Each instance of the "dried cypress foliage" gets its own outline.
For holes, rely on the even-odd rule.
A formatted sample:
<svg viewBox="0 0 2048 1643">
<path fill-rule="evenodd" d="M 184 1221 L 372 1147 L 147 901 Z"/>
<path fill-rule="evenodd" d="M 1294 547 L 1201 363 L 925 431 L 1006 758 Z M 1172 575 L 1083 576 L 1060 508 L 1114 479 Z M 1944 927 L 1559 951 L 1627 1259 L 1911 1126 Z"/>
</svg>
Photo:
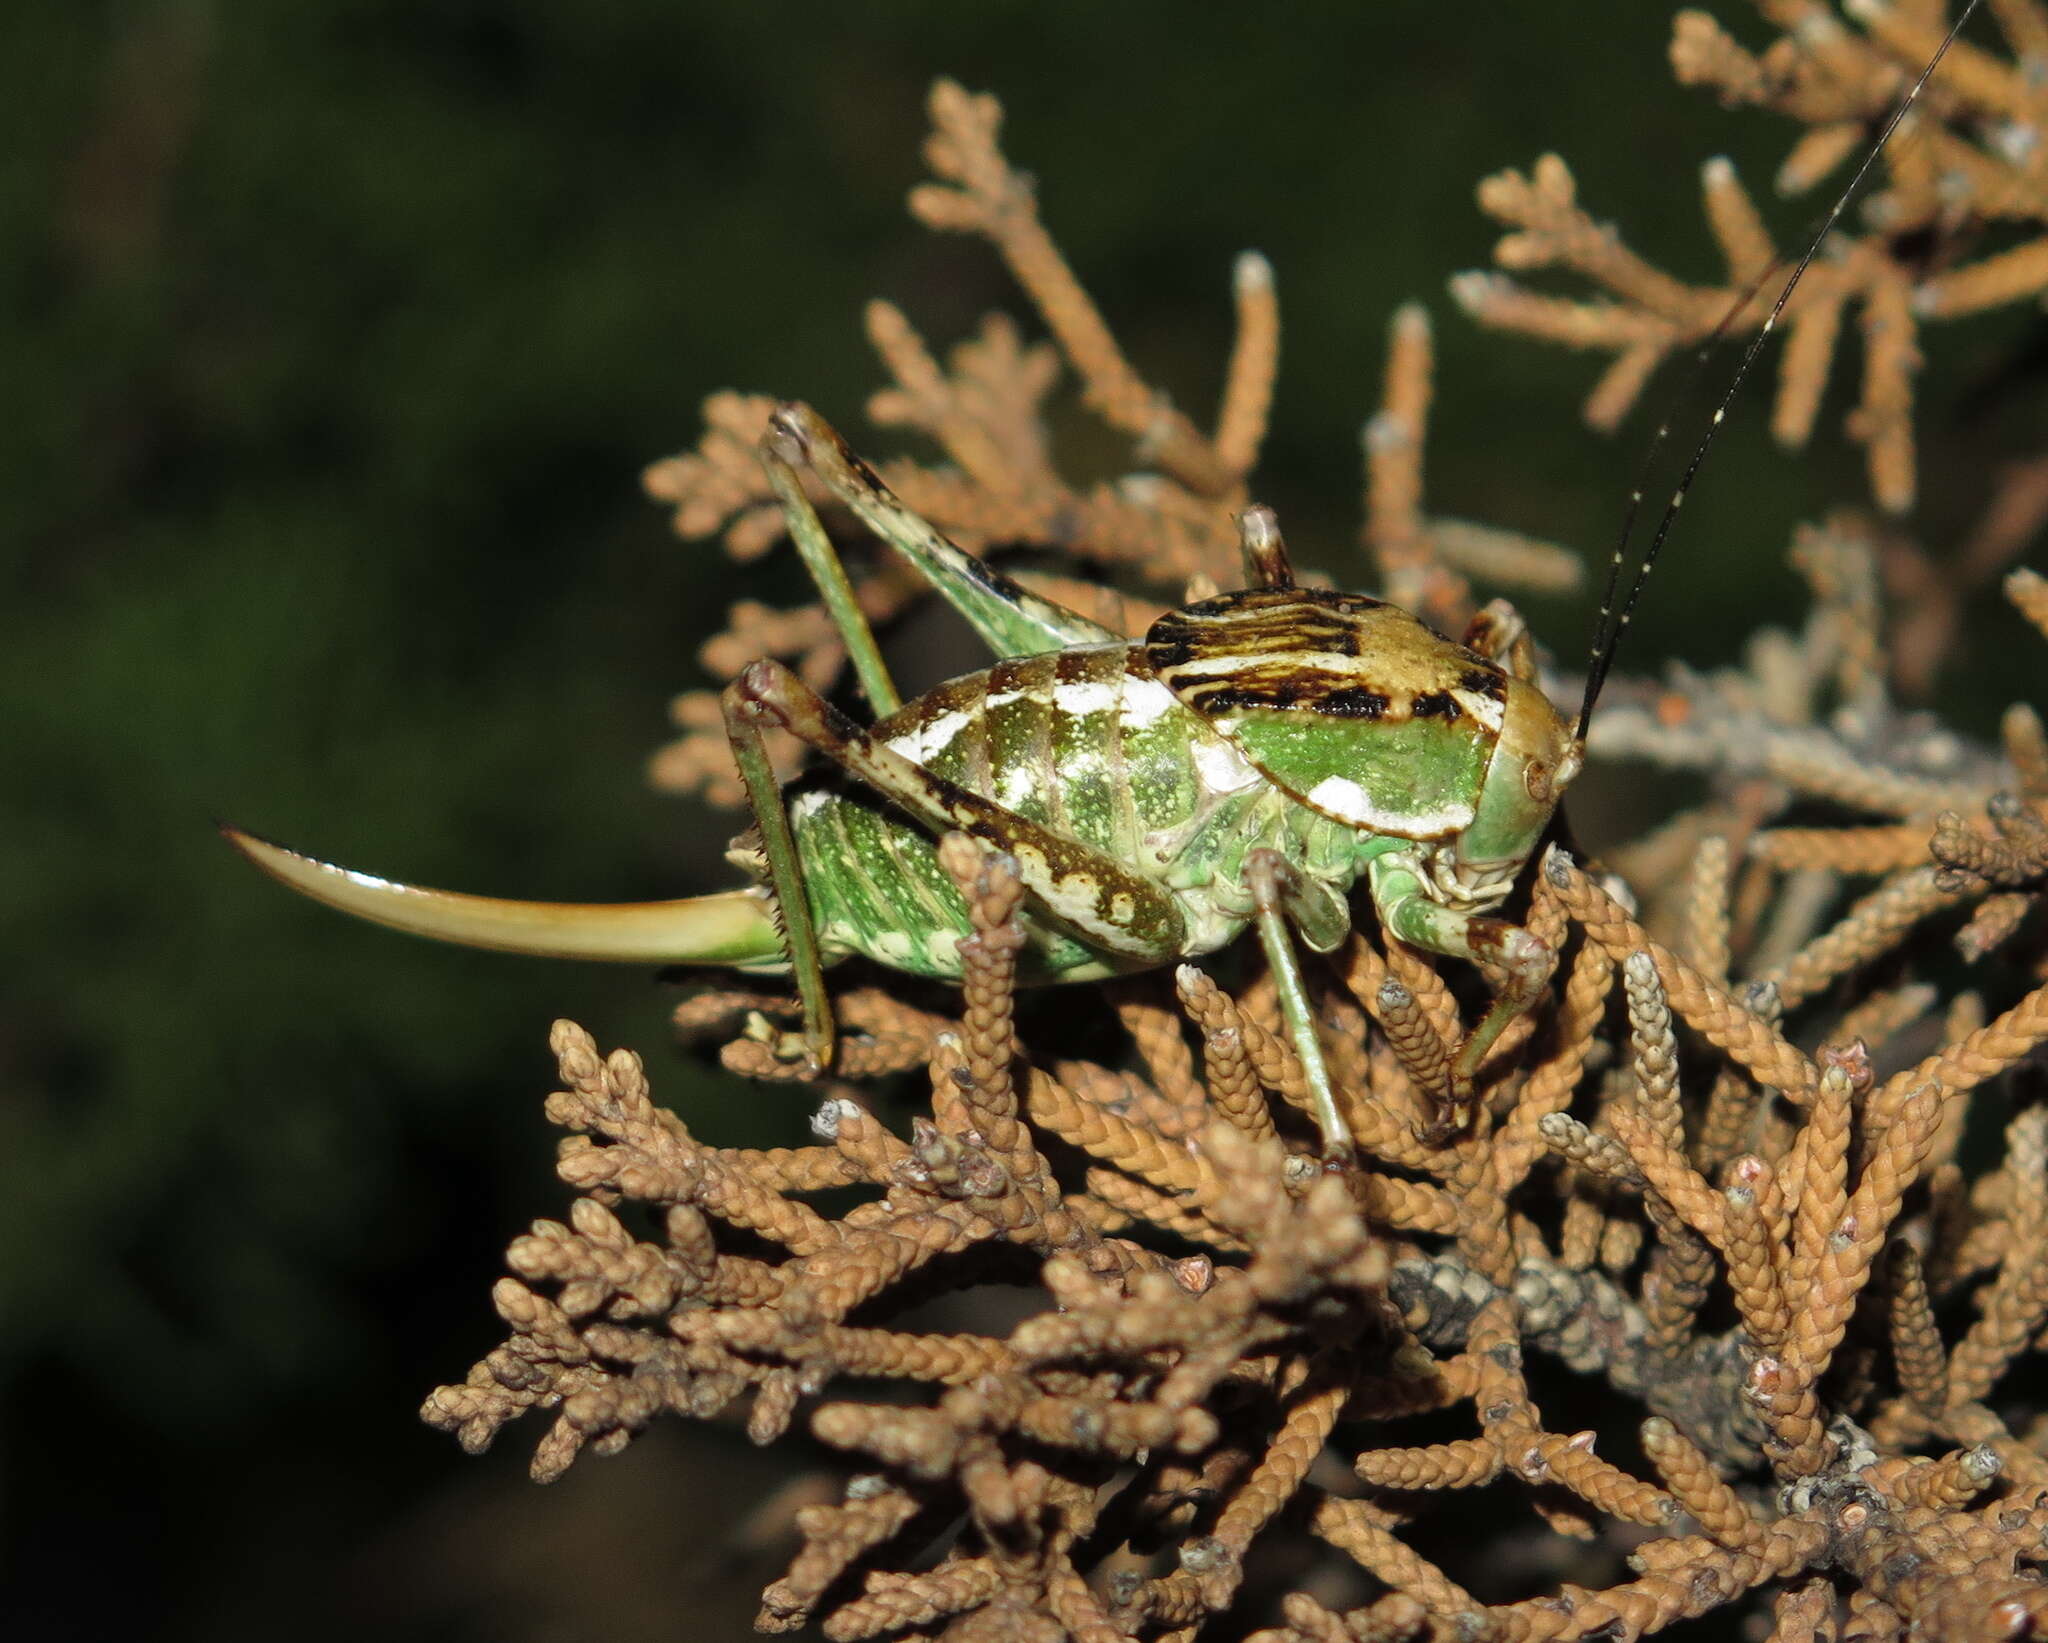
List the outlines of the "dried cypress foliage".
<svg viewBox="0 0 2048 1643">
<path fill-rule="evenodd" d="M 1294 1111 L 1301 1081 L 1253 986 L 1240 1002 L 1190 967 L 1178 978 L 1186 1024 L 1149 1002 L 1124 1005 L 1128 1058 L 1042 1066 L 1014 1034 L 1015 874 L 961 836 L 946 850 L 976 912 L 961 1018 L 947 1023 L 867 995 L 849 1014 L 899 1058 L 929 1061 L 930 1108 L 898 1136 L 845 1091 L 824 1101 L 816 1146 L 772 1152 L 705 1145 L 653 1101 L 640 1061 L 559 1023 L 561 1176 L 584 1196 L 513 1244 L 494 1299 L 512 1334 L 461 1383 L 435 1392 L 425 1414 L 478 1449 L 529 1407 L 552 1413 L 534 1475 L 554 1477 L 587 1445 L 612 1453 L 656 1416 L 742 1410 L 755 1441 L 774 1442 L 795 1418 L 850 1458 L 844 1502 L 800 1511 L 801 1550 L 765 1596 L 760 1624 L 847 1639 L 1026 1622 L 1094 1638 L 1172 1635 L 1213 1615 L 1286 1621 L 1281 1635 L 1631 1637 L 1767 1588 L 1784 1628 L 1838 1585 L 1886 1623 L 1941 1637 L 2011 1637 L 2048 1623 L 2048 1592 L 2028 1566 L 2048 1554 L 2048 1461 L 2034 1440 L 2039 1404 L 2003 1381 L 2048 1321 L 2048 1107 L 2019 1108 L 1997 1167 L 1966 1184 L 1955 1155 L 1971 1094 L 2048 1039 L 2048 987 L 1884 1077 L 1918 1013 L 1850 1004 L 1876 1040 L 1845 1036 L 1841 1009 L 1819 1010 L 1801 1050 L 1723 978 L 1647 935 L 1605 887 L 1553 854 L 1534 916 L 1569 933 L 1569 973 L 1520 1045 L 1500 1055 L 1476 1133 L 1441 1149 L 1422 1146 L 1408 1035 L 1437 1033 L 1449 1000 L 1415 956 L 1354 943 L 1331 978 L 1325 1017 L 1349 1024 L 1356 1079 L 1345 1088 L 1369 1165 L 1325 1174 Z M 1514 1486 L 1552 1532 L 1581 1541 L 1554 1590 L 1490 1604 L 1487 1536 L 1436 1562 L 1409 1543 L 1466 1488 Z M 893 1315 L 940 1289 L 1020 1281 L 1020 1250 L 1046 1305 L 1003 1335 L 919 1330 Z M 1545 1416 L 1523 1371 L 1530 1357 L 1604 1383 L 1629 1413 L 1622 1461 Z M 828 1218 L 808 1200 L 842 1186 L 866 1189 L 859 1205 Z M 1474 1520 L 1512 1539 L 1514 1512 L 1492 1500 Z M 1968 1293 L 1975 1322 L 1943 1320 Z"/>
<path fill-rule="evenodd" d="M 1858 316 L 1864 351 L 1862 388 L 1848 428 L 1866 447 L 1872 494 L 1891 513 L 1910 509 L 1916 490 L 1911 414 L 1921 326 L 2035 298 L 2048 286 L 2048 157 L 2040 138 L 2048 108 L 2048 11 L 2036 0 L 1991 0 L 2006 56 L 1960 41 L 1882 157 L 1883 183 L 1861 210 L 1864 232 L 1835 236 L 1790 303 L 1772 430 L 1785 446 L 1802 446 L 1810 434 L 1847 319 Z M 1544 155 L 1528 174 L 1507 170 L 1480 184 L 1480 205 L 1508 228 L 1495 258 L 1507 270 L 1566 269 L 1601 291 L 1592 302 L 1549 297 L 1505 275 L 1468 274 L 1453 283 L 1454 296 L 1480 322 L 1614 356 L 1584 407 L 1589 423 L 1610 428 L 1627 412 L 1662 359 L 1711 333 L 1736 302 L 1748 299 L 1735 328 L 1760 322 L 1777 293 L 1765 274 L 1779 254 L 1736 170 L 1722 157 L 1702 167 L 1703 210 L 1725 264 L 1721 281 L 1693 285 L 1647 263 L 1578 204 L 1571 171 L 1557 155 Z M 1669 57 L 1679 83 L 1711 89 L 1726 106 L 1763 108 L 1805 127 L 1774 179 L 1780 194 L 1802 194 L 1851 169 L 1894 104 L 1928 62 L 1948 27 L 1947 6 L 1912 0 L 1848 0 L 1842 17 L 1821 0 L 1756 0 L 1756 8 L 1780 35 L 1763 52 L 1748 51 L 1707 12 L 1678 12 Z"/>
<path fill-rule="evenodd" d="M 513 1244 L 493 1298 L 510 1334 L 424 1414 L 477 1450 L 528 1409 L 548 1420 L 533 1465 L 543 1481 L 668 1415 L 740 1419 L 762 1444 L 800 1427 L 844 1457 L 835 1504 L 802 1507 L 790 1565 L 762 1596 L 761 1629 L 861 1638 L 1159 1639 L 1633 1638 L 1717 1610 L 1785 1643 L 1827 1637 L 2013 1638 L 2048 1631 L 2048 1420 L 2034 1354 L 2048 1329 L 2048 1104 L 2013 1072 L 2048 1036 L 2048 945 L 2032 909 L 2048 878 L 2048 735 L 2018 706 L 1992 749 L 1894 705 L 1904 645 L 1931 668 L 1945 635 L 1886 622 L 1867 536 L 1837 520 L 1794 544 L 1816 600 L 1802 632 L 1761 634 L 1742 669 L 1617 688 L 1593 749 L 1704 771 L 1710 796 L 1594 873 L 1554 850 L 1535 873 L 1526 918 L 1564 953 L 1550 994 L 1494 1047 L 1472 1131 L 1440 1146 L 1422 1140 L 1425 1113 L 1474 1000 L 1470 974 L 1359 935 L 1316 974 L 1326 1045 L 1363 1162 L 1325 1170 L 1270 984 L 1224 964 L 1063 996 L 1059 1019 L 1014 989 L 1020 891 L 1012 863 L 956 836 L 941 851 L 974 914 L 957 1003 L 862 986 L 838 998 L 846 1044 L 805 1148 L 712 1145 L 658 1104 L 639 1059 L 558 1022 L 560 1175 L 578 1197 Z M 1255 261 L 1239 268 L 1240 339 L 1216 427 L 1203 432 L 1144 386 L 1067 270 L 995 144 L 996 105 L 942 84 L 920 217 L 991 237 L 1042 310 L 1058 354 L 994 320 L 943 369 L 893 309 L 870 314 L 894 382 L 874 414 L 936 438 L 947 466 L 887 465 L 889 483 L 971 545 L 1025 540 L 1176 582 L 1225 577 L 1276 358 L 1270 281 Z M 1390 588 L 1441 621 L 1470 606 L 1469 581 L 1554 578 L 1554 550 L 1422 512 L 1419 453 L 1430 390 L 1427 322 L 1397 316 L 1383 412 L 1368 430 L 1369 532 Z M 757 552 L 778 533 L 749 450 L 765 401 L 714 399 L 704 446 L 649 472 L 685 530 Z M 1064 358 L 1094 412 L 1134 440 L 1135 480 L 1077 494 L 1050 469 L 1038 412 Z M 714 667 L 773 651 L 822 685 L 840 665 L 820 613 L 746 610 L 713 647 Z M 715 788 L 721 755 L 688 697 L 662 779 Z M 780 996 L 726 991 L 693 998 L 677 1016 L 690 1033 L 790 1009 Z M 1809 170 L 1829 127 L 1804 57 L 1755 83 L 1815 127 Z M 977 1328 L 977 1296 L 1022 1285 L 1037 1300 L 1020 1322 Z M 735 1070 L 789 1079 L 751 1026 L 725 1047 Z M 1811 5 L 1768 5 L 1810 54 L 1829 39 Z M 2015 572 L 2013 602 L 2048 634 L 2048 589 Z M 887 569 L 861 589 L 877 616 L 911 595 Z M 2030 0 L 2003 0 L 2000 21 L 2048 35 Z M 1713 82 L 1733 96 L 1742 60 L 1720 45 Z M 1887 13 L 1858 51 L 1877 53 L 1905 23 Z M 1961 88 L 1941 119 L 1982 113 Z"/>
</svg>

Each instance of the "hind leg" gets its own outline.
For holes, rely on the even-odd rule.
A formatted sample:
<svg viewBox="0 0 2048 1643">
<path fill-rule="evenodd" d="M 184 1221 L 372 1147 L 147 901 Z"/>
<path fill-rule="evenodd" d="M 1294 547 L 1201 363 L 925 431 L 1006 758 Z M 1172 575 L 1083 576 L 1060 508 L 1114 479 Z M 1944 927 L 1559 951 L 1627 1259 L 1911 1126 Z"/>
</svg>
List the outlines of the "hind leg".
<svg viewBox="0 0 2048 1643">
<path fill-rule="evenodd" d="M 735 684 L 725 690 L 720 700 L 731 750 L 744 785 L 753 819 L 761 838 L 782 948 L 788 959 L 801 1006 L 803 1059 L 814 1076 L 830 1067 L 836 1046 L 836 1028 L 823 973 L 824 967 L 805 885 L 803 864 L 790 825 L 787 804 L 763 743 L 764 726 L 777 722 Z"/>
<path fill-rule="evenodd" d="M 861 609 L 843 564 L 796 473 L 786 446 L 772 431 L 760 446 L 760 460 L 781 507 L 793 540 L 846 650 L 863 692 L 876 716 L 887 716 L 901 706 L 901 698 L 887 670 L 869 624 Z"/>
<path fill-rule="evenodd" d="M 917 569 L 927 582 L 961 613 L 997 657 L 1007 658 L 1120 640 L 1122 636 L 1025 588 L 960 549 L 902 503 L 826 421 L 808 406 L 792 401 L 776 408 L 762 446 L 772 479 L 779 463 L 785 471 L 807 466 L 831 492 Z M 787 507 L 790 496 L 778 485 Z"/>
</svg>

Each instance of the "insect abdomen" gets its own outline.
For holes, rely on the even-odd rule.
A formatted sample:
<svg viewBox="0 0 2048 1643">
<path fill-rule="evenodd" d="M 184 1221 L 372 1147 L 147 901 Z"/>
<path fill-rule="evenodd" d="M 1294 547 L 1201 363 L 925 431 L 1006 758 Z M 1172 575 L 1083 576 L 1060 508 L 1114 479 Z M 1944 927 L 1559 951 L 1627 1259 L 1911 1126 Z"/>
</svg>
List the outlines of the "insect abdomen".
<svg viewBox="0 0 2048 1643">
<path fill-rule="evenodd" d="M 876 736 L 932 772 L 1121 862 L 1147 865 L 1147 838 L 1175 835 L 1199 816 L 1219 786 L 1257 779 L 1219 739 L 1149 674 L 1131 645 L 1104 645 L 1009 659 L 937 687 L 876 725 Z M 897 968 L 938 977 L 958 976 L 956 943 L 969 929 L 965 906 L 936 860 L 932 835 L 879 797 L 827 776 L 794 795 L 791 817 L 806 864 L 814 920 L 827 951 L 862 953 Z M 1045 979 L 1107 973 L 1101 952 L 1050 930 L 1036 929 L 1035 968 Z"/>
</svg>

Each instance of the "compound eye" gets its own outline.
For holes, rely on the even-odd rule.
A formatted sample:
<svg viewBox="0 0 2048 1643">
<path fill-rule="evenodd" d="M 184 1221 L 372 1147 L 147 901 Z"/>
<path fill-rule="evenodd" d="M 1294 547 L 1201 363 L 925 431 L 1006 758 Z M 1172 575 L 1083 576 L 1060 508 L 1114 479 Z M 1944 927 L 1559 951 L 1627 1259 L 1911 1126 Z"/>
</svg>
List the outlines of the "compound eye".
<svg viewBox="0 0 2048 1643">
<path fill-rule="evenodd" d="M 1531 760 L 1525 765 L 1524 776 L 1525 788 L 1532 800 L 1539 804 L 1550 804 L 1556 796 L 1550 766 L 1542 760 Z"/>
</svg>

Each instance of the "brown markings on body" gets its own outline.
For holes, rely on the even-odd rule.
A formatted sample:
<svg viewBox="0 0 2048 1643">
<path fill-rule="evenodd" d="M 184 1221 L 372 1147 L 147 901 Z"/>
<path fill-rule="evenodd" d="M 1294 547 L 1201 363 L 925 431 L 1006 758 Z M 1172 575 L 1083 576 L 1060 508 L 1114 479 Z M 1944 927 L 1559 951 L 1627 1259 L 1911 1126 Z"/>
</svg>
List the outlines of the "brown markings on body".
<svg viewBox="0 0 2048 1643">
<path fill-rule="evenodd" d="M 1288 709 L 1300 704 L 1305 697 L 1302 688 L 1295 682 L 1283 682 L 1268 686 L 1220 685 L 1191 692 L 1192 699 L 1202 711 L 1217 714 L 1256 709 Z"/>
<path fill-rule="evenodd" d="M 1208 718 L 1258 711 L 1296 711 L 1388 724 L 1427 719 L 1450 726 L 1474 717 L 1484 729 L 1490 722 L 1475 711 L 1482 702 L 1504 703 L 1510 690 L 1506 672 L 1465 647 L 1436 634 L 1404 611 L 1367 596 L 1297 588 L 1249 590 L 1206 600 L 1160 616 L 1147 635 L 1142 651 L 1152 671 L 1190 707 Z"/>
<path fill-rule="evenodd" d="M 1321 711 L 1344 717 L 1377 720 L 1385 716 L 1390 706 L 1390 698 L 1384 693 L 1361 687 L 1343 687 L 1326 692 L 1319 705 Z"/>
</svg>

